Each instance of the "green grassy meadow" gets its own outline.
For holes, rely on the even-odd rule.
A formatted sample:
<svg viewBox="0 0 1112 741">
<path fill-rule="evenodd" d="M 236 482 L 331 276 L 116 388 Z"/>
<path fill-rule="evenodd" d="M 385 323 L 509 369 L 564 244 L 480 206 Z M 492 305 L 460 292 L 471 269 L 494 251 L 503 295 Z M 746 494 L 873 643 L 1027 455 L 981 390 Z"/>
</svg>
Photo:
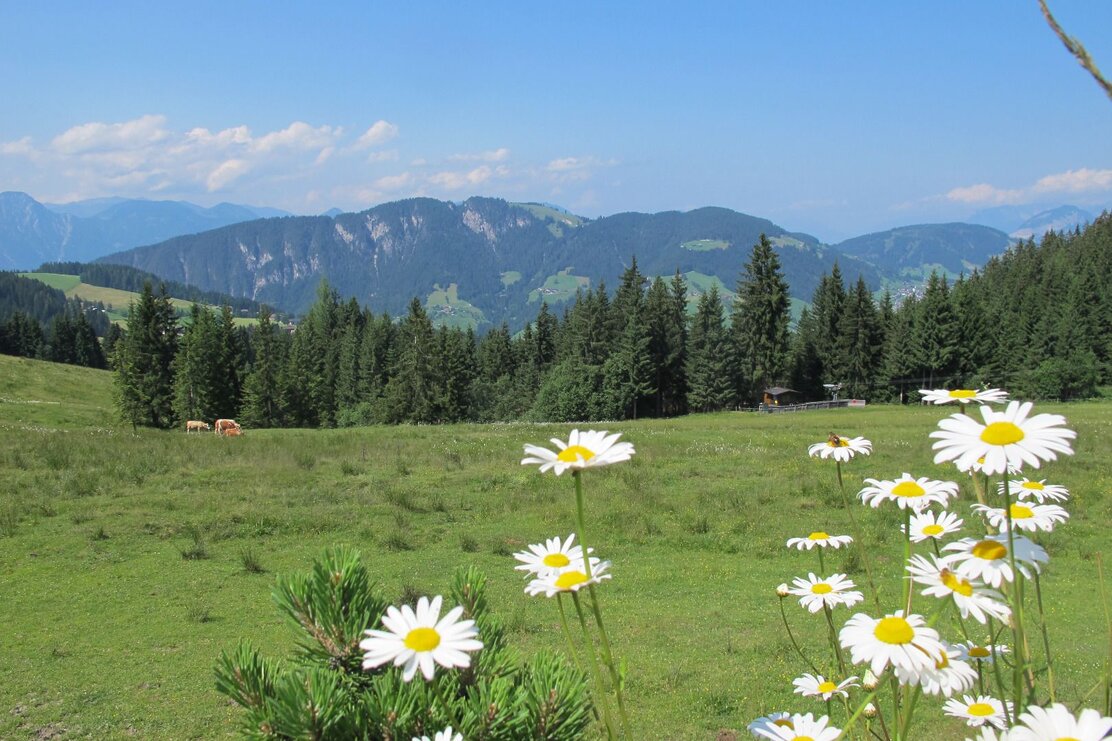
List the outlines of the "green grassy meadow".
<svg viewBox="0 0 1112 741">
<path fill-rule="evenodd" d="M 108 315 L 110 320 L 126 328 L 126 312 L 131 303 L 139 299 L 140 294 L 135 292 L 83 283 L 80 277 L 66 274 L 26 272 L 19 275 L 38 280 L 64 292 L 67 298 L 76 298 L 88 302 L 99 302 L 108 307 Z M 171 298 L 170 302 L 176 311 L 189 313 L 193 302 L 185 299 Z M 255 325 L 257 318 L 233 317 L 233 322 L 238 326 Z M 208 307 L 216 309 L 220 307 Z"/>
<path fill-rule="evenodd" d="M 337 544 L 357 546 L 387 594 L 446 592 L 455 568 L 474 563 L 488 575 L 491 607 L 508 623 L 510 640 L 522 651 L 564 647 L 553 602 L 526 596 L 511 552 L 573 528 L 573 481 L 519 465 L 523 445 L 566 435 L 571 426 L 521 424 L 380 427 L 338 430 L 247 430 L 241 439 L 120 427 L 111 408 L 111 374 L 0 355 L 0 698 L 0 738 L 183 738 L 218 738 L 235 732 L 239 711 L 214 690 L 213 665 L 220 651 L 247 637 L 269 655 L 289 656 L 293 634 L 269 599 L 276 574 L 307 569 L 324 548 Z M 823 704 L 793 696 L 791 680 L 806 670 L 781 631 L 775 586 L 818 569 L 815 555 L 786 550 L 784 540 L 819 529 L 842 534 L 848 526 L 831 463 L 807 458 L 806 446 L 834 432 L 871 438 L 876 452 L 844 469 L 852 496 L 863 477 L 894 478 L 904 471 L 952 479 L 951 468 L 932 465 L 927 434 L 951 409 L 879 406 L 781 415 L 730 413 L 594 426 L 622 431 L 638 450 L 632 462 L 585 473 L 589 544 L 615 565 L 600 592 L 615 650 L 628 664 L 627 692 L 638 738 L 707 739 L 721 729 L 741 730 L 757 714 L 784 709 L 825 713 Z M 1098 679 L 1104 659 L 1106 630 L 1097 591 L 1096 554 L 1108 544 L 1107 523 L 1112 513 L 1112 415 L 1107 402 L 1035 407 L 1065 414 L 1078 433 L 1077 456 L 1044 468 L 1047 479 L 1070 487 L 1070 522 L 1040 539 L 1052 556 L 1045 581 L 1061 696 L 1075 701 Z M 897 608 L 902 541 L 896 510 L 857 508 L 889 611 Z M 797 634 L 823 664 L 825 624 L 789 600 L 785 605 Z M 939 714 L 940 701 L 923 699 L 916 716 L 934 738 L 965 738 L 965 726 Z M 860 585 L 865 573 L 844 549 L 828 556 L 828 571 L 848 569 Z M 263 566 L 263 574 L 245 570 L 246 554 Z"/>
</svg>

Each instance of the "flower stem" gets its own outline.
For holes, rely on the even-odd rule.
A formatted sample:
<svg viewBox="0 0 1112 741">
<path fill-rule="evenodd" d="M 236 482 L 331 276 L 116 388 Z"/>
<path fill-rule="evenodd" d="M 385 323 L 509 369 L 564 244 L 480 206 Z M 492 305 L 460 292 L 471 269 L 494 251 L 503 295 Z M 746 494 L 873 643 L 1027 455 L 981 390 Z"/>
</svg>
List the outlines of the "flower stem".
<svg viewBox="0 0 1112 741">
<path fill-rule="evenodd" d="M 588 584 L 588 591 L 590 592 L 592 608 L 601 641 L 603 661 L 607 664 L 617 698 L 619 713 L 622 724 L 623 733 L 627 739 L 630 738 L 630 724 L 624 702 L 623 683 L 614 659 L 607 633 L 604 626 L 601 610 L 594 584 Z"/>
<path fill-rule="evenodd" d="M 578 670 L 582 672 L 583 670 L 582 664 L 571 633 L 567 619 L 566 612 L 562 601 L 563 597 L 563 593 L 557 593 L 557 603 L 561 621 L 561 627 L 568 644 L 569 653 L 570 653 Z"/>
<path fill-rule="evenodd" d="M 910 560 L 912 547 L 911 542 L 911 532 L 910 528 L 911 518 L 911 508 L 908 507 L 904 509 L 905 517 L 904 529 L 905 533 L 904 565 L 905 569 Z M 906 574 L 903 578 L 904 590 L 902 604 L 905 605 L 905 615 L 910 613 L 913 590 L 914 592 L 911 579 Z"/>
<path fill-rule="evenodd" d="M 1014 551 L 1014 526 L 1011 509 L 1010 485 L 1006 469 L 1002 477 L 1004 486 L 1005 508 L 1007 524 L 1008 558 L 1012 576 L 1013 638 L 1015 645 L 1016 658 L 1013 673 L 1013 691 L 1016 715 L 1022 713 L 1026 705 L 1026 691 L 1024 687 L 1024 675 L 1029 659 L 1026 649 L 1026 638 L 1024 634 L 1023 599 L 1023 587 L 1022 576 L 1018 570 Z"/>
<path fill-rule="evenodd" d="M 796 640 L 787 620 L 784 608 L 784 598 L 780 598 L 779 601 L 780 612 L 783 624 L 790 640 L 796 651 L 800 656 L 810 667 L 815 674 L 820 674 L 822 673 L 806 655 L 802 650 Z"/>
<path fill-rule="evenodd" d="M 840 679 L 845 679 L 847 673 L 833 621 L 830 607 L 824 604 L 823 608 L 829 630 L 829 639 L 834 649 L 835 656 L 840 674 Z"/>
<path fill-rule="evenodd" d="M 1036 570 L 1034 577 L 1042 637 L 1047 667 L 1047 680 L 1049 693 L 1051 702 L 1056 702 L 1056 693 L 1052 657 L 1046 620 L 1043 603 L 1039 573 Z"/>
<path fill-rule="evenodd" d="M 841 468 L 841 462 L 836 460 L 837 477 L 844 504 L 854 532 L 855 542 L 866 570 L 867 577 L 877 611 L 882 613 L 878 592 L 875 585 L 871 564 L 867 551 L 863 544 L 862 536 L 863 532 L 858 526 L 845 489 Z"/>
<path fill-rule="evenodd" d="M 580 471 L 573 471 L 572 475 L 575 484 L 576 496 L 577 532 L 581 549 L 583 554 L 584 573 L 588 581 L 591 578 L 590 553 L 584 535 L 585 527 L 584 498 Z"/>
<path fill-rule="evenodd" d="M 825 578 L 826 572 L 824 562 L 824 548 L 822 545 L 818 545 L 816 549 L 817 549 L 818 557 L 820 565 L 820 576 Z"/>
<path fill-rule="evenodd" d="M 602 713 L 607 732 L 608 739 L 618 739 L 611 715 L 608 698 L 592 640 L 588 628 L 585 616 L 577 593 L 572 592 L 572 598 L 579 620 L 583 634 L 592 675 L 598 697 L 598 703 L 602 708 Z"/>
</svg>

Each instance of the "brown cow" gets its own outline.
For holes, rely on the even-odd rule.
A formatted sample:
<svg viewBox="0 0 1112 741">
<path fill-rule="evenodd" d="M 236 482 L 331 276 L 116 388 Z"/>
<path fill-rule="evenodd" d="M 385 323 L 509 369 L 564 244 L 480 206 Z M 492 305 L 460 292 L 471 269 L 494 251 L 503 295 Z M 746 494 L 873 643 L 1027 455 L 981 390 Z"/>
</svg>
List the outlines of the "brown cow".
<svg viewBox="0 0 1112 741">
<path fill-rule="evenodd" d="M 186 424 L 186 433 L 196 431 L 208 430 L 212 427 L 207 423 L 203 421 L 193 420 L 189 420 Z"/>
<path fill-rule="evenodd" d="M 227 429 L 223 434 L 226 437 L 234 437 L 241 436 L 242 434 L 241 428 L 239 426 Z"/>
<path fill-rule="evenodd" d="M 235 420 L 229 419 L 216 419 L 214 427 L 215 434 L 220 435 L 225 435 L 230 430 L 240 430 L 240 425 Z"/>
</svg>

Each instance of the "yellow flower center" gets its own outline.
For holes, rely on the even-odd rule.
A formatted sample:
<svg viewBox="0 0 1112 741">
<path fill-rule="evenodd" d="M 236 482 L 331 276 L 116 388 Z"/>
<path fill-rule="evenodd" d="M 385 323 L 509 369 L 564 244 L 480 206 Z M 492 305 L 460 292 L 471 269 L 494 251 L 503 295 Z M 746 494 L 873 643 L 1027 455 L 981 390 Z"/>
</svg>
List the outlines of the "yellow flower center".
<svg viewBox="0 0 1112 741">
<path fill-rule="evenodd" d="M 422 627 L 413 629 L 409 632 L 404 640 L 404 645 L 410 649 L 419 652 L 425 652 L 434 650 L 441 643 L 441 638 L 434 628 Z"/>
<path fill-rule="evenodd" d="M 984 717 L 993 715 L 996 712 L 992 706 L 986 703 L 981 703 L 974 703 L 968 707 L 968 713 L 973 716 Z"/>
<path fill-rule="evenodd" d="M 781 719 L 774 720 L 771 724 L 781 727 L 785 727 L 790 729 L 794 729 L 793 722 L 788 718 L 779 718 Z"/>
<path fill-rule="evenodd" d="M 575 463 L 579 461 L 580 457 L 587 462 L 595 456 L 594 452 L 580 445 L 573 445 L 564 449 L 557 455 L 557 459 L 563 462 L 570 463 Z"/>
<path fill-rule="evenodd" d="M 1075 737 L 1059 737 L 1054 741 L 1078 741 L 1080 740 Z"/>
<path fill-rule="evenodd" d="M 1024 489 L 1036 491 L 1041 491 L 1045 489 L 1045 485 L 1043 483 L 1034 481 L 1024 481 L 1021 486 Z"/>
<path fill-rule="evenodd" d="M 949 397 L 953 399 L 968 399 L 973 398 L 977 395 L 977 391 L 964 389 L 956 389 L 948 392 Z"/>
<path fill-rule="evenodd" d="M 1028 519 L 1034 516 L 1032 509 L 1024 505 L 1016 503 L 1011 505 L 1010 510 L 1012 519 Z"/>
<path fill-rule="evenodd" d="M 831 681 L 825 681 L 817 686 L 817 691 L 821 693 L 827 693 L 835 691 L 837 689 L 837 685 Z"/>
<path fill-rule="evenodd" d="M 935 662 L 937 670 L 947 669 L 950 665 L 948 654 L 944 651 L 940 656 L 940 658 Z"/>
<path fill-rule="evenodd" d="M 545 556 L 543 560 L 544 565 L 549 567 L 560 568 L 570 564 L 570 560 L 564 553 L 553 553 Z"/>
<path fill-rule="evenodd" d="M 813 738 L 809 736 L 799 735 L 794 737 L 794 741 L 813 741 Z"/>
<path fill-rule="evenodd" d="M 991 654 L 987 648 L 978 646 L 974 646 L 969 649 L 968 653 L 970 657 L 981 659 L 989 657 Z"/>
<path fill-rule="evenodd" d="M 1003 559 L 1007 554 L 1007 548 L 1002 544 L 993 540 L 982 540 L 973 546 L 972 551 L 972 555 L 980 559 L 989 561 Z"/>
<path fill-rule="evenodd" d="M 832 592 L 833 590 L 832 586 L 826 583 L 817 583 L 812 585 L 811 591 L 815 594 L 826 594 Z"/>
<path fill-rule="evenodd" d="M 945 586 L 955 592 L 967 597 L 973 595 L 973 588 L 970 582 L 959 577 L 947 569 L 943 569 L 940 573 L 940 579 Z"/>
<path fill-rule="evenodd" d="M 1010 422 L 993 422 L 985 427 L 980 436 L 980 439 L 987 444 L 997 446 L 1003 446 L 1017 443 L 1025 438 L 1025 434 L 1023 430 L 1016 425 Z"/>
<path fill-rule="evenodd" d="M 907 498 L 913 498 L 925 495 L 925 489 L 917 483 L 913 481 L 902 481 L 894 486 L 891 493 L 895 496 Z"/>
<path fill-rule="evenodd" d="M 561 589 L 567 590 L 573 587 L 584 583 L 588 580 L 585 573 L 578 571 L 568 571 L 559 575 L 555 582 L 555 586 Z"/>
<path fill-rule="evenodd" d="M 874 630 L 875 637 L 884 643 L 893 644 L 908 644 L 914 639 L 914 631 L 910 624 L 902 617 L 891 616 L 881 619 L 877 624 Z"/>
<path fill-rule="evenodd" d="M 933 536 L 941 534 L 944 530 L 943 526 L 938 524 L 930 524 L 923 527 L 921 532 L 925 535 Z"/>
<path fill-rule="evenodd" d="M 825 540 L 829 538 L 829 535 L 825 532 L 821 531 L 811 532 L 807 539 L 814 541 L 821 540 Z"/>
</svg>

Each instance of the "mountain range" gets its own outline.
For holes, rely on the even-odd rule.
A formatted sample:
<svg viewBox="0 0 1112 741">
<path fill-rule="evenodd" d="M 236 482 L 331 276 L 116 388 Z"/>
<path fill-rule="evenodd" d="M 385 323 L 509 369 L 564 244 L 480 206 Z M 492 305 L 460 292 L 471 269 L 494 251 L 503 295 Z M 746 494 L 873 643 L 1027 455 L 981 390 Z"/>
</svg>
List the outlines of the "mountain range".
<svg viewBox="0 0 1112 741">
<path fill-rule="evenodd" d="M 289 215 L 281 210 L 224 203 L 208 208 L 181 201 L 156 201 L 116 198 L 95 199 L 64 204 L 42 204 L 23 192 L 0 192 L 0 269 L 30 269 L 44 262 L 61 261 L 88 261 L 115 251 L 157 242 L 179 235 L 197 233 L 234 223 L 268 217 Z"/>
<path fill-rule="evenodd" d="M 678 269 L 688 280 L 691 301 L 716 284 L 728 303 L 753 243 L 765 232 L 776 246 L 797 308 L 811 297 L 819 278 L 838 261 L 848 284 L 861 275 L 871 288 L 892 287 L 899 293 L 911 291 L 934 269 L 952 277 L 980 266 L 1016 239 L 1043 228 L 1067 228 L 1090 215 L 1071 206 L 1034 214 L 1003 206 L 975 215 L 1012 231 L 968 223 L 908 225 L 827 245 L 810 235 L 791 231 L 768 220 L 723 208 L 707 207 L 686 212 L 624 213 L 590 220 L 553 205 L 476 197 L 458 203 L 419 198 L 383 204 L 355 214 L 332 209 L 320 216 L 293 216 L 275 209 L 226 204 L 206 208 L 185 202 L 107 198 L 64 204 L 42 204 L 23 193 L 0 193 L 0 268 L 31 268 L 45 261 L 96 259 L 136 267 L 166 279 L 266 302 L 283 311 L 302 312 L 312 303 L 320 278 L 327 277 L 343 296 L 353 296 L 378 311 L 403 312 L 412 296 L 423 300 L 439 324 L 480 327 L 505 320 L 517 327 L 532 319 L 544 299 L 557 310 L 581 288 L 615 284 L 635 256 L 644 275 L 669 277 Z"/>
<path fill-rule="evenodd" d="M 688 280 L 691 301 L 716 284 L 728 302 L 752 247 L 763 232 L 775 245 L 794 299 L 808 301 L 822 275 L 838 262 L 848 283 L 861 275 L 872 288 L 906 281 L 906 261 L 927 259 L 956 274 L 1006 249 L 1010 239 L 1000 231 L 974 225 L 923 225 L 895 235 L 868 235 L 861 244 L 829 247 L 810 235 L 791 232 L 766 219 L 716 207 L 651 214 L 625 213 L 588 220 L 549 205 L 475 197 L 460 203 L 419 198 L 383 204 L 361 212 L 329 216 L 279 218 L 240 223 L 196 235 L 179 237 L 104 257 L 103 261 L 134 266 L 170 279 L 261 301 L 293 311 L 303 311 L 312 303 L 320 278 L 325 275 L 342 296 L 353 296 L 376 310 L 402 314 L 413 296 L 421 299 L 439 323 L 478 327 L 504 321 L 517 328 L 534 317 L 543 299 L 557 310 L 581 288 L 595 288 L 601 280 L 612 289 L 635 257 L 642 274 L 670 278 L 678 269 Z M 951 242 L 943 262 L 930 253 Z"/>
</svg>

